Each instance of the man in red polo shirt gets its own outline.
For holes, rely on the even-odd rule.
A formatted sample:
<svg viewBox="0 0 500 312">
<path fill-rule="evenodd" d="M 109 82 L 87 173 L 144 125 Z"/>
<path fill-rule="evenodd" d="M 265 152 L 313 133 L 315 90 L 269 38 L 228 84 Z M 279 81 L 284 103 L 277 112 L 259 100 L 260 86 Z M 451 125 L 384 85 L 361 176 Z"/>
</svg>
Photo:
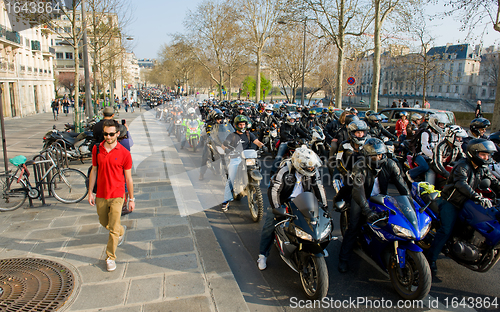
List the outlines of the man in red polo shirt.
<svg viewBox="0 0 500 312">
<path fill-rule="evenodd" d="M 121 213 L 124 200 L 125 190 L 124 186 L 126 181 L 129 194 L 129 210 L 132 211 L 135 207 L 135 199 L 133 195 L 133 182 L 131 174 L 132 160 L 130 152 L 116 141 L 119 134 L 119 123 L 112 119 L 104 121 L 103 128 L 104 141 L 99 146 L 99 154 L 97 154 L 97 146 L 93 146 L 92 169 L 89 178 L 89 187 L 88 200 L 90 205 L 96 206 L 100 224 L 110 231 L 106 251 L 107 257 L 106 261 L 107 271 L 113 271 L 116 269 L 115 254 L 117 246 L 121 245 L 124 239 L 126 228 L 120 224 Z M 92 192 L 96 179 L 96 171 L 97 173 L 97 193 L 95 198 Z"/>
</svg>

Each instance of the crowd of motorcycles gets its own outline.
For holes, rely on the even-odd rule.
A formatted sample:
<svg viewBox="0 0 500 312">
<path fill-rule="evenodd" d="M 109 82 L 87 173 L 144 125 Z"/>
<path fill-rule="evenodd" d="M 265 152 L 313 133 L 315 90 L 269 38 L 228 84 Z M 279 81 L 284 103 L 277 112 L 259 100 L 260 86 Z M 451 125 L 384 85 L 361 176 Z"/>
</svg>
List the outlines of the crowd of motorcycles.
<svg viewBox="0 0 500 312">
<path fill-rule="evenodd" d="M 326 181 L 338 193 L 343 182 L 337 173 L 336 158 L 340 143 L 348 138 L 346 126 L 352 121 L 359 119 L 355 108 L 347 108 L 346 124 L 340 125 L 334 110 L 329 108 L 315 109 L 297 107 L 295 111 L 289 111 L 289 106 L 233 101 L 206 101 L 200 102 L 186 98 L 148 97 L 142 97 L 155 114 L 157 119 L 165 124 L 166 130 L 181 143 L 181 147 L 196 152 L 202 150 L 208 154 L 206 166 L 216 175 L 221 175 L 224 183 L 227 179 L 227 164 L 229 157 L 221 147 L 226 137 L 233 131 L 232 120 L 240 114 L 249 117 L 248 130 L 256 135 L 265 145 L 270 156 L 276 157 L 281 143 L 280 131 L 284 123 L 291 118 L 297 121 L 301 131 L 290 141 L 284 159 L 290 158 L 296 148 L 306 145 L 320 157 L 330 174 Z M 358 236 L 358 246 L 388 274 L 395 291 L 404 299 L 412 300 L 424 298 L 429 293 L 432 280 L 430 268 L 424 253 L 429 247 L 440 224 L 439 209 L 435 201 L 440 197 L 439 186 L 420 181 L 412 181 L 403 174 L 411 194 L 407 196 L 376 195 L 368 199 L 370 207 L 381 217 L 373 223 L 365 222 Z M 279 221 L 275 228 L 275 244 L 283 261 L 300 275 L 301 284 L 307 299 L 317 299 L 326 296 L 328 289 L 328 272 L 325 260 L 328 243 L 333 239 L 333 211 L 340 212 L 340 230 L 344 235 L 349 223 L 349 203 L 336 202 L 327 214 L 322 213 L 313 194 L 305 192 L 288 203 L 288 213 L 277 209 L 273 211 Z M 493 201 L 493 208 L 485 208 L 479 203 L 468 200 L 460 212 L 454 231 L 442 251 L 449 258 L 473 271 L 487 272 L 500 260 L 500 212 L 496 197 L 485 180 L 480 185 L 478 191 Z M 248 206 L 252 220 L 256 223 L 263 218 L 264 206 L 260 185 L 263 178 L 259 158 L 262 153 L 255 145 L 253 150 L 245 150 L 240 155 L 243 160 L 239 166 L 237 177 L 233 184 L 234 200 L 248 197 Z M 79 160 L 91 157 L 92 127 L 97 120 L 90 120 L 82 133 L 74 133 L 69 124 L 64 131 L 52 130 L 44 136 L 44 148 L 55 143 L 64 145 L 68 159 Z M 388 157 L 395 160 L 402 172 L 407 172 L 413 165 L 407 142 L 400 141 L 393 136 L 384 136 L 388 131 L 368 131 L 372 136 L 377 133 L 379 138 L 385 142 L 388 148 Z M 215 123 L 212 119 L 215 109 L 224 115 L 223 122 L 211 131 L 206 130 Z"/>
</svg>

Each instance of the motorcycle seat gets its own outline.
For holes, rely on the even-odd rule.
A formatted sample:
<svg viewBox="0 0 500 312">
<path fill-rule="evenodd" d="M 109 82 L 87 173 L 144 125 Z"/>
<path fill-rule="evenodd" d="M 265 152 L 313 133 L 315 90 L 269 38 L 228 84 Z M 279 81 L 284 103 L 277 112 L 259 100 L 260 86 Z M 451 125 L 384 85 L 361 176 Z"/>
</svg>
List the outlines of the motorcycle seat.
<svg viewBox="0 0 500 312">
<path fill-rule="evenodd" d="M 63 132 L 63 136 L 66 137 L 77 137 L 79 134 L 80 133 L 70 132 Z"/>
</svg>

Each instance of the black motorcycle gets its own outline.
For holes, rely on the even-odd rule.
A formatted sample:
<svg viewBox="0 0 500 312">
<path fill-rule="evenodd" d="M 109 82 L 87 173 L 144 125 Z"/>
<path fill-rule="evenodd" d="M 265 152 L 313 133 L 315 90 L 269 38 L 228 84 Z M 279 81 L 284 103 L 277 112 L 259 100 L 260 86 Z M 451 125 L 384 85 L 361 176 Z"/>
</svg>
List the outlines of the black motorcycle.
<svg viewBox="0 0 500 312">
<path fill-rule="evenodd" d="M 309 192 L 304 192 L 282 207 L 273 209 L 274 216 L 284 219 L 276 224 L 275 229 L 275 244 L 283 261 L 291 267 L 295 272 L 299 273 L 303 290 L 307 298 L 312 300 L 325 297 L 327 295 L 329 282 L 327 265 L 325 259 L 328 255 L 326 247 L 333 238 L 332 233 L 334 227 L 332 218 L 326 213 L 320 210 L 317 199 L 313 193 Z"/>
<path fill-rule="evenodd" d="M 85 131 L 80 133 L 70 132 L 64 132 L 53 129 L 47 132 L 43 138 L 43 150 L 47 149 L 50 146 L 55 143 L 59 143 L 63 148 L 65 148 L 68 159 L 73 160 L 82 160 L 85 158 L 92 158 L 92 148 L 94 144 L 93 132 L 89 131 Z"/>
</svg>

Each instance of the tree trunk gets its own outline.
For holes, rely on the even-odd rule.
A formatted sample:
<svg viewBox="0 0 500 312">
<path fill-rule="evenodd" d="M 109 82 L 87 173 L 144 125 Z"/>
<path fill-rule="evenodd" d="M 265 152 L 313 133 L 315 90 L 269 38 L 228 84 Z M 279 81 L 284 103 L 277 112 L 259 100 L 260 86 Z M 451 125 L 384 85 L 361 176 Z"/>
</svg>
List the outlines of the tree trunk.
<svg viewBox="0 0 500 312">
<path fill-rule="evenodd" d="M 229 72 L 228 74 L 228 100 L 231 101 L 232 97 L 232 76 Z"/>
<path fill-rule="evenodd" d="M 257 50 L 256 57 L 257 55 L 256 70 L 256 91 L 255 89 L 256 95 L 256 102 L 257 104 L 260 100 L 260 96 L 261 78 L 261 64 L 262 52 L 260 48 Z"/>
<path fill-rule="evenodd" d="M 500 85 L 498 82 L 496 86 L 495 102 L 493 115 L 492 122 L 492 129 L 491 131 L 492 133 L 497 131 L 500 130 Z M 500 66 L 500 58 L 498 58 L 499 64 Z"/>
<path fill-rule="evenodd" d="M 343 70 L 343 65 L 344 43 L 344 37 L 343 32 L 339 37 L 338 59 L 337 62 L 337 72 L 336 91 L 335 89 L 336 97 L 336 107 L 338 108 L 342 108 L 342 92 Z"/>
<path fill-rule="evenodd" d="M 380 29 L 381 25 L 380 18 L 380 1 L 374 1 L 374 7 L 375 13 L 374 22 L 374 47 L 373 70 L 373 81 L 371 93 L 371 109 L 376 112 L 378 109 L 378 97 L 380 81 L 380 58 L 381 54 L 380 47 Z"/>
<path fill-rule="evenodd" d="M 74 105 L 74 115 L 75 121 L 74 119 L 75 132 L 79 131 L 80 120 L 79 111 L 79 54 L 78 43 L 76 43 L 74 47 L 75 67 L 75 79 L 74 84 L 75 88 Z"/>
</svg>

